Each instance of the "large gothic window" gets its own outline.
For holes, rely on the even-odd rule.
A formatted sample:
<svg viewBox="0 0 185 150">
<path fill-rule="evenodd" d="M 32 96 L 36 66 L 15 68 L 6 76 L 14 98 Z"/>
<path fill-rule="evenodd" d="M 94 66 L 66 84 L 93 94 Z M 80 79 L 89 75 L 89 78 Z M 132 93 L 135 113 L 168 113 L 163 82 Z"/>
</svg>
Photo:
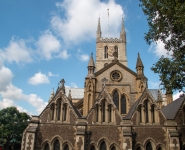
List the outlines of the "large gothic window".
<svg viewBox="0 0 185 150">
<path fill-rule="evenodd" d="M 67 144 L 64 146 L 64 150 L 69 150 L 69 148 Z"/>
<path fill-rule="evenodd" d="M 149 141 L 146 146 L 146 150 L 153 150 L 152 147 L 151 143 Z"/>
<path fill-rule="evenodd" d="M 145 111 L 145 122 L 148 123 L 148 103 L 147 99 L 144 103 Z"/>
<path fill-rule="evenodd" d="M 51 120 L 54 120 L 54 110 L 55 108 L 53 103 L 50 108 L 51 112 Z"/>
<path fill-rule="evenodd" d="M 48 143 L 47 143 L 44 148 L 44 150 L 49 150 L 49 146 Z"/>
<path fill-rule="evenodd" d="M 108 47 L 106 45 L 104 48 L 104 58 L 108 58 Z"/>
<path fill-rule="evenodd" d="M 100 144 L 100 150 L 106 150 L 106 145 L 104 141 Z"/>
<path fill-rule="evenodd" d="M 63 121 L 66 121 L 67 113 L 67 104 L 64 104 L 63 107 Z"/>
<path fill-rule="evenodd" d="M 121 99 L 121 114 L 126 114 L 126 97 L 123 95 Z"/>
<path fill-rule="evenodd" d="M 90 148 L 90 150 L 95 150 L 95 146 L 93 144 Z"/>
<path fill-rule="evenodd" d="M 119 95 L 117 91 L 116 90 L 113 94 L 113 101 L 119 111 Z"/>
<path fill-rule="evenodd" d="M 102 103 L 102 121 L 105 122 L 105 114 L 106 110 L 105 105 L 105 100 L 103 100 Z"/>
<path fill-rule="evenodd" d="M 60 120 L 61 108 L 61 99 L 59 99 L 57 103 L 57 120 Z"/>
<path fill-rule="evenodd" d="M 54 144 L 54 150 L 60 150 L 60 145 L 59 140 L 56 140 Z"/>
</svg>

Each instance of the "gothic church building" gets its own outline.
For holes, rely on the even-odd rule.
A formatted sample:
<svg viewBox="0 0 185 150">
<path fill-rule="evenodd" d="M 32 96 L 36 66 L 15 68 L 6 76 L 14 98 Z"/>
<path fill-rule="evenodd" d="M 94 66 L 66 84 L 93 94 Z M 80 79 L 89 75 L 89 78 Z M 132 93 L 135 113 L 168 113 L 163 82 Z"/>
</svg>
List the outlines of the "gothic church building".
<svg viewBox="0 0 185 150">
<path fill-rule="evenodd" d="M 144 74 L 144 67 L 139 53 L 136 61 L 136 70 L 132 70 L 127 67 L 126 34 L 123 19 L 122 22 L 122 27 L 119 38 L 102 38 L 101 33 L 100 18 L 99 20 L 96 35 L 96 62 L 91 55 L 88 65 L 88 72 L 85 78 L 83 89 L 73 88 L 66 88 L 64 79 L 61 80 L 57 90 L 52 92 L 48 104 L 39 116 L 33 116 L 28 126 L 23 133 L 22 146 L 21 150 L 185 150 L 185 98 L 182 94 L 178 99 L 173 101 L 172 94 L 166 95 L 166 105 L 164 105 L 164 99 L 160 90 L 156 89 L 148 89 L 147 83 L 148 79 Z"/>
</svg>

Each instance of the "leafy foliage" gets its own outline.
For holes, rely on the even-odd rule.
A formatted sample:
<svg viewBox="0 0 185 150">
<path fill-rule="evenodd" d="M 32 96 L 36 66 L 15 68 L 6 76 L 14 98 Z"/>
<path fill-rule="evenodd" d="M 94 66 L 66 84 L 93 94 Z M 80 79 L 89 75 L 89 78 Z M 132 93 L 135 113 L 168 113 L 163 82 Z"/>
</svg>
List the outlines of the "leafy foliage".
<svg viewBox="0 0 185 150">
<path fill-rule="evenodd" d="M 28 121 L 30 120 L 30 116 L 23 112 L 19 112 L 15 107 L 8 107 L 8 108 L 0 110 L 0 133 L 1 133 L 4 140 L 4 144 L 6 145 L 6 149 L 8 149 L 10 145 L 12 145 L 14 143 L 20 143 L 22 139 L 22 134 L 25 129 L 28 125 Z"/>
<path fill-rule="evenodd" d="M 162 85 L 169 91 L 177 90 L 182 91 L 184 91 L 185 83 L 185 66 L 185 14 L 185 1 L 183 0 L 140 0 L 141 4 L 139 5 L 142 7 L 143 11 L 147 17 L 149 27 L 149 31 L 145 35 L 145 40 L 146 40 L 148 44 L 150 44 L 154 42 L 161 41 L 165 44 L 165 48 L 167 52 L 171 52 L 173 54 L 168 58 L 164 58 L 164 56 L 161 57 L 157 63 L 153 65 L 152 70 L 160 75 L 160 80 L 162 81 Z"/>
</svg>

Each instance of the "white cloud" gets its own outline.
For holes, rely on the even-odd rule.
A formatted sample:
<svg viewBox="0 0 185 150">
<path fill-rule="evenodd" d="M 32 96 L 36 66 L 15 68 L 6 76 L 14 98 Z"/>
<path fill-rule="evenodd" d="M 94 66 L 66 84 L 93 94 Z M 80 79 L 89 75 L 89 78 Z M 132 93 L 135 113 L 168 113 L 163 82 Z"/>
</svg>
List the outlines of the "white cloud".
<svg viewBox="0 0 185 150">
<path fill-rule="evenodd" d="M 77 88 L 79 87 L 75 84 L 77 83 L 71 83 L 71 86 L 69 86 L 73 88 Z"/>
<path fill-rule="evenodd" d="M 64 50 L 62 51 L 56 56 L 57 58 L 68 59 L 70 56 L 71 55 L 67 53 L 67 50 Z"/>
<path fill-rule="evenodd" d="M 116 4 L 114 0 L 110 0 L 107 2 L 102 2 L 99 0 L 90 0 L 86 1 L 82 0 L 64 0 L 64 1 L 60 3 L 56 3 L 56 6 L 63 11 L 65 15 L 61 18 L 59 14 L 54 14 L 51 19 L 51 26 L 54 31 L 60 36 L 62 37 L 65 42 L 69 42 L 78 43 L 82 41 L 88 40 L 95 37 L 97 26 L 99 14 L 100 14 L 101 21 L 102 33 L 107 36 L 107 32 L 108 16 L 107 10 L 109 7 L 109 29 L 111 29 L 109 32 L 110 37 L 118 37 L 119 32 L 120 34 L 121 26 L 120 28 L 123 11 L 121 5 Z"/>
<path fill-rule="evenodd" d="M 15 62 L 18 64 L 21 63 L 29 63 L 33 61 L 31 57 L 31 53 L 32 49 L 26 44 L 29 42 L 22 39 L 18 39 L 18 40 L 14 38 L 10 41 L 10 42 L 8 46 L 2 49 L 0 49 L 0 58 L 10 63 Z"/>
<path fill-rule="evenodd" d="M 48 78 L 45 74 L 43 74 L 40 72 L 37 73 L 32 77 L 28 79 L 28 83 L 34 85 L 42 84 L 46 84 L 50 83 L 49 79 Z"/>
<path fill-rule="evenodd" d="M 26 100 L 33 106 L 36 108 L 38 113 L 42 113 L 40 112 L 43 111 L 43 110 L 47 104 L 47 102 L 44 102 L 43 99 L 42 99 L 35 94 L 31 94 L 27 95 L 27 96 Z"/>
<path fill-rule="evenodd" d="M 8 85 L 10 84 L 13 77 L 13 75 L 10 69 L 3 66 L 1 67 L 0 68 L 0 92 L 2 90 L 6 90 Z"/>
<path fill-rule="evenodd" d="M 181 94 L 183 94 L 183 92 L 178 92 L 174 94 L 173 95 L 173 100 L 174 100 L 178 99 Z"/>
<path fill-rule="evenodd" d="M 7 108 L 8 107 L 15 106 L 14 101 L 9 99 L 4 99 L 1 101 L 0 99 L 0 109 Z"/>
<path fill-rule="evenodd" d="M 88 61 L 89 59 L 89 55 L 82 53 L 84 52 L 80 49 L 78 49 L 77 52 L 76 57 L 81 61 Z"/>
<path fill-rule="evenodd" d="M 55 76 L 60 76 L 57 74 L 52 74 L 52 72 L 48 72 L 48 76 L 50 77 Z"/>
<path fill-rule="evenodd" d="M 55 54 L 60 52 L 61 45 L 59 40 L 50 32 L 52 31 L 46 30 L 39 38 L 38 42 L 36 44 L 37 48 L 41 51 L 41 55 L 48 60 L 52 58 Z"/>
<path fill-rule="evenodd" d="M 148 51 L 154 53 L 157 57 L 161 57 L 163 55 L 166 57 L 171 57 L 169 56 L 173 53 L 167 51 L 164 46 L 166 45 L 161 41 L 156 42 L 158 43 L 152 43 L 150 46 Z"/>
</svg>

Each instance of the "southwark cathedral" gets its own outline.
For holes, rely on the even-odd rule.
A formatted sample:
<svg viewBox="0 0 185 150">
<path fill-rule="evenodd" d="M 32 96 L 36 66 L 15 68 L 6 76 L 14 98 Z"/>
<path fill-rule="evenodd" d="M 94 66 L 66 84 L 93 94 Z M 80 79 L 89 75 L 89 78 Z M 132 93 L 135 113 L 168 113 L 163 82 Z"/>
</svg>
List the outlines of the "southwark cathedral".
<svg viewBox="0 0 185 150">
<path fill-rule="evenodd" d="M 176 100 L 172 100 L 172 95 L 169 91 L 164 97 L 159 89 L 148 89 L 147 83 L 149 78 L 144 75 L 144 65 L 141 57 L 138 52 L 137 60 L 131 60 L 136 62 L 136 66 L 135 70 L 128 69 L 127 64 L 126 34 L 123 20 L 119 38 L 102 38 L 100 20 L 99 18 L 96 35 L 96 60 L 94 61 L 92 54 L 87 65 L 87 74 L 84 80 L 84 88 L 73 88 L 65 87 L 65 80 L 61 79 L 57 90 L 52 92 L 47 105 L 39 116 L 33 116 L 23 134 L 21 150 L 185 150 L 185 98 L 183 94 Z"/>
</svg>

